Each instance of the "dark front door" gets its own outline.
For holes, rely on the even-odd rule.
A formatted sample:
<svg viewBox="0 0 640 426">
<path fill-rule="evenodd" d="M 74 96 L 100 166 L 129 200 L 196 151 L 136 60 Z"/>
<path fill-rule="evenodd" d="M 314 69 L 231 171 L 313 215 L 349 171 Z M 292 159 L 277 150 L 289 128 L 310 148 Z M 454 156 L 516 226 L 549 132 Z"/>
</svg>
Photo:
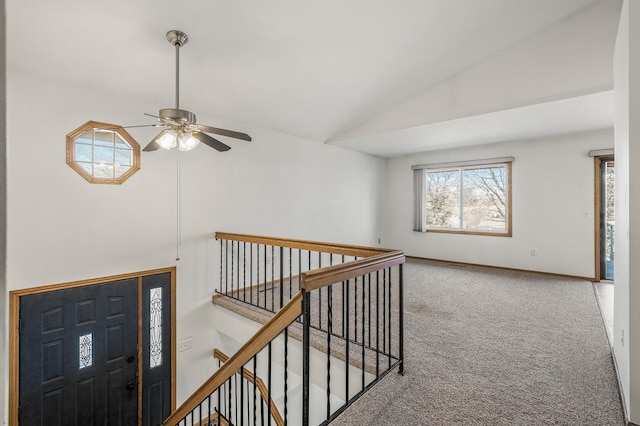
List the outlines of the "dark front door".
<svg viewBox="0 0 640 426">
<path fill-rule="evenodd" d="M 20 299 L 19 412 L 20 425 L 137 425 L 138 400 L 137 383 L 138 359 L 137 351 L 138 329 L 137 293 L 138 289 L 138 278 L 22 296 Z"/>
</svg>

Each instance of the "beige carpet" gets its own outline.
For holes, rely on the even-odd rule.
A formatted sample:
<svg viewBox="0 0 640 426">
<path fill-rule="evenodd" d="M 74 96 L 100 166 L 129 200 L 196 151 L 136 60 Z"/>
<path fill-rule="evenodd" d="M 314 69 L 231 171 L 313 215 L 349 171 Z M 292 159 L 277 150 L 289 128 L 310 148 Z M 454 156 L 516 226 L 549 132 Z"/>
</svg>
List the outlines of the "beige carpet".
<svg viewBox="0 0 640 426">
<path fill-rule="evenodd" d="M 393 371 L 331 424 L 339 425 L 624 425 L 623 413 L 611 354 L 604 327 L 590 283 L 540 275 L 409 259 L 405 269 L 405 320 L 406 352 L 404 377 Z"/>
</svg>

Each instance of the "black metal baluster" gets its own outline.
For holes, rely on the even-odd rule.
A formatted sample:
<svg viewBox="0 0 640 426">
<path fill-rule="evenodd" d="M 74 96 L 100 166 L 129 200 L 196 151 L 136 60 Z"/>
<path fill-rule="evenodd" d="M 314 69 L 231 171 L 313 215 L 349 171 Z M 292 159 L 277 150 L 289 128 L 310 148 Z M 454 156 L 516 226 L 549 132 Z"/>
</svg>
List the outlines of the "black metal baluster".
<svg viewBox="0 0 640 426">
<path fill-rule="evenodd" d="M 249 260 L 249 270 L 250 300 L 250 304 L 253 305 L 253 252 L 253 243 L 250 243 Z"/>
<path fill-rule="evenodd" d="M 362 370 L 361 378 L 362 384 L 360 389 L 365 389 L 365 312 L 366 314 L 365 307 L 365 277 L 363 274 L 362 279 L 362 311 L 362 344 L 361 349 L 362 361 L 361 372 Z"/>
<path fill-rule="evenodd" d="M 284 247 L 280 246 L 280 258 L 279 265 L 280 269 L 279 273 L 280 277 L 280 304 L 279 308 L 282 308 L 284 301 L 284 251 Z"/>
<path fill-rule="evenodd" d="M 257 371 L 257 355 L 254 355 L 253 360 L 253 425 L 257 425 L 257 387 L 256 383 Z"/>
<path fill-rule="evenodd" d="M 372 347 L 371 340 L 371 323 L 372 325 L 371 314 L 372 297 L 371 288 L 371 273 L 369 273 L 368 276 L 368 330 L 368 347 L 370 348 Z"/>
<path fill-rule="evenodd" d="M 342 333 L 340 337 L 345 338 L 346 333 L 345 332 L 346 323 L 345 319 L 346 311 L 347 310 L 345 306 L 346 294 L 345 281 L 343 281 L 341 286 L 342 288 Z M 345 261 L 345 257 L 346 256 L 342 255 L 342 262 L 344 265 Z"/>
<path fill-rule="evenodd" d="M 202 403 L 198 405 L 199 419 L 199 421 L 202 421 L 203 418 L 202 413 Z"/>
<path fill-rule="evenodd" d="M 301 251 L 303 250 L 299 249 L 298 250 L 298 290 L 300 289 L 302 277 L 302 263 L 301 256 L 302 258 Z"/>
<path fill-rule="evenodd" d="M 220 292 L 222 292 L 223 274 L 224 269 L 225 269 L 223 265 L 223 241 L 225 241 L 221 239 L 220 242 L 220 282 L 219 287 Z"/>
<path fill-rule="evenodd" d="M 236 298 L 236 296 L 234 296 L 234 248 L 234 241 L 232 241 L 231 244 L 231 297 Z"/>
<path fill-rule="evenodd" d="M 243 407 L 244 399 L 244 378 L 245 380 L 244 373 L 245 368 L 243 364 L 243 366 L 240 370 L 240 418 L 239 418 L 241 426 L 244 426 L 244 411 Z"/>
<path fill-rule="evenodd" d="M 399 373 L 404 376 L 404 301 L 403 278 L 403 264 L 399 264 L 399 288 L 398 293 L 399 301 L 398 299 L 399 309 L 399 357 L 400 361 L 399 368 Z"/>
<path fill-rule="evenodd" d="M 243 242 L 243 301 L 247 302 L 246 301 L 246 242 Z"/>
<path fill-rule="evenodd" d="M 330 398 L 330 379 L 331 357 L 331 345 L 332 323 L 332 304 L 333 300 L 332 295 L 332 285 L 327 287 L 328 296 L 327 307 L 328 318 L 327 316 L 327 327 L 328 325 L 327 334 L 327 387 L 326 391 L 327 399 L 327 419 L 329 418 L 331 413 Z"/>
<path fill-rule="evenodd" d="M 310 400 L 310 324 L 311 316 L 310 311 L 311 309 L 309 293 L 302 289 L 303 299 L 303 358 L 302 362 L 303 366 L 302 376 L 303 391 L 302 412 L 302 426 L 309 426 L 310 414 L 309 408 Z"/>
<path fill-rule="evenodd" d="M 268 401 L 267 420 L 267 424 L 270 425 L 271 423 L 271 415 L 272 405 L 271 400 L 272 378 L 272 344 L 270 341 L 268 344 L 268 374 L 267 378 L 268 384 Z"/>
<path fill-rule="evenodd" d="M 211 422 L 211 393 L 207 398 L 208 402 L 207 415 L 207 421 L 209 425 Z"/>
<path fill-rule="evenodd" d="M 288 408 L 288 326 L 284 331 L 284 425 L 287 426 Z"/>
<path fill-rule="evenodd" d="M 237 245 L 237 252 L 236 250 L 237 256 L 237 263 L 236 261 L 237 267 L 237 272 L 236 276 L 237 284 L 237 299 L 240 300 L 240 243 L 238 240 Z"/>
<path fill-rule="evenodd" d="M 318 327 L 321 331 L 322 329 L 322 287 L 321 287 L 317 290 L 318 292 L 318 319 L 319 323 Z M 322 266 L 321 256 L 322 254 L 323 253 L 319 252 L 318 263 L 318 268 L 319 270 Z"/>
<path fill-rule="evenodd" d="M 349 282 L 347 279 L 346 284 L 343 280 L 343 286 L 345 289 L 346 301 L 343 302 L 346 307 L 346 314 L 342 316 L 346 317 L 346 323 L 345 327 L 346 331 L 345 346 L 345 401 L 349 401 L 349 343 L 350 332 L 349 327 Z"/>
<path fill-rule="evenodd" d="M 217 407 L 217 419 L 218 425 L 221 425 L 221 413 L 222 409 L 221 396 L 220 388 L 219 388 L 216 390 L 217 394 L 217 398 L 218 402 Z M 220 362 L 219 365 L 220 367 Z"/>
<path fill-rule="evenodd" d="M 382 331 L 383 335 L 382 348 L 383 354 L 386 353 L 386 330 L 387 314 L 386 303 L 387 305 L 386 296 L 387 298 L 386 289 L 386 269 L 382 271 L 383 273 L 383 280 L 382 284 L 383 288 L 383 318 Z"/>
<path fill-rule="evenodd" d="M 271 249 L 271 311 L 275 313 L 274 293 L 275 293 L 274 289 L 275 283 L 275 256 L 274 247 L 272 244 Z"/>
<path fill-rule="evenodd" d="M 357 345 L 358 342 L 358 288 L 358 277 L 355 277 L 354 280 L 354 340 Z"/>
<path fill-rule="evenodd" d="M 229 261 L 228 256 L 228 240 L 225 240 L 225 263 L 224 267 L 225 275 L 225 293 L 229 294 L 228 293 L 228 265 Z"/>
<path fill-rule="evenodd" d="M 264 309 L 267 310 L 267 276 L 268 272 L 267 265 L 267 246 L 268 245 L 264 244 Z"/>
<path fill-rule="evenodd" d="M 229 423 L 231 424 L 233 423 L 232 410 L 232 386 L 231 377 L 227 380 L 228 386 L 228 399 L 229 397 L 228 404 L 228 409 L 227 414 Z"/>
<path fill-rule="evenodd" d="M 264 400 L 263 402 L 261 397 L 260 399 L 260 403 L 261 419 L 261 424 L 264 425 L 265 423 L 264 413 L 265 405 Z"/>
<path fill-rule="evenodd" d="M 236 422 L 237 424 L 239 419 L 238 414 L 238 395 L 237 397 L 238 389 L 238 384 L 237 386 L 238 379 L 238 375 L 237 373 L 233 375 L 233 379 L 232 383 L 234 390 L 233 395 L 235 396 L 234 400 L 235 410 L 235 414 Z"/>
<path fill-rule="evenodd" d="M 289 284 L 289 301 L 292 297 L 292 281 L 293 277 L 292 268 L 292 258 L 293 252 L 291 246 L 289 249 L 289 278 L 288 276 Z"/>
<path fill-rule="evenodd" d="M 246 383 L 247 381 L 246 390 L 246 408 L 247 424 L 249 425 L 253 424 L 251 422 L 251 410 L 250 389 L 250 382 L 248 378 L 247 377 Z M 250 364 L 248 360 L 247 365 Z"/>
<path fill-rule="evenodd" d="M 379 271 L 376 271 L 376 329 L 376 380 L 379 376 L 379 340 L 380 342 L 379 333 Z"/>
<path fill-rule="evenodd" d="M 392 283 L 391 266 L 388 269 L 388 369 L 391 369 L 392 361 L 392 328 L 391 324 L 392 320 Z"/>
</svg>

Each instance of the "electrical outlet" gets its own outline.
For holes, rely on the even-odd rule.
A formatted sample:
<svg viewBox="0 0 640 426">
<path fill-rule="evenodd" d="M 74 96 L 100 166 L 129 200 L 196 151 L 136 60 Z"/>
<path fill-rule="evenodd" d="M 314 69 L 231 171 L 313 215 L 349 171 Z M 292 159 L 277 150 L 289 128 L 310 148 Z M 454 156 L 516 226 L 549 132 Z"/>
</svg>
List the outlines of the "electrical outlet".
<svg viewBox="0 0 640 426">
<path fill-rule="evenodd" d="M 178 352 L 182 352 L 191 349 L 192 347 L 191 343 L 192 339 L 191 337 L 190 337 L 183 340 L 178 343 Z"/>
<path fill-rule="evenodd" d="M 533 256 L 537 256 L 537 250 L 534 248 L 532 248 L 530 252 L 530 255 Z"/>
</svg>

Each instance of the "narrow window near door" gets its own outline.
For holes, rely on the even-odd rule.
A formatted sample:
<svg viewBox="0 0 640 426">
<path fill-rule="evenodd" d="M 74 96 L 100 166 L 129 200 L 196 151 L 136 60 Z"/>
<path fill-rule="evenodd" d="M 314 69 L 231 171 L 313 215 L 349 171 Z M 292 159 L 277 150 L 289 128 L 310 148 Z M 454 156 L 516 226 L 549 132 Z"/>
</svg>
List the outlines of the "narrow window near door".
<svg viewBox="0 0 640 426">
<path fill-rule="evenodd" d="M 162 288 L 160 287 L 150 289 L 150 303 L 149 307 L 150 311 L 150 367 L 152 368 L 157 367 L 162 365 Z"/>
<path fill-rule="evenodd" d="M 414 230 L 422 232 L 443 232 L 503 236 L 511 236 L 511 165 L 513 158 L 509 157 L 505 159 L 481 160 L 467 162 L 414 166 L 414 191 L 415 197 L 414 216 Z"/>
</svg>

